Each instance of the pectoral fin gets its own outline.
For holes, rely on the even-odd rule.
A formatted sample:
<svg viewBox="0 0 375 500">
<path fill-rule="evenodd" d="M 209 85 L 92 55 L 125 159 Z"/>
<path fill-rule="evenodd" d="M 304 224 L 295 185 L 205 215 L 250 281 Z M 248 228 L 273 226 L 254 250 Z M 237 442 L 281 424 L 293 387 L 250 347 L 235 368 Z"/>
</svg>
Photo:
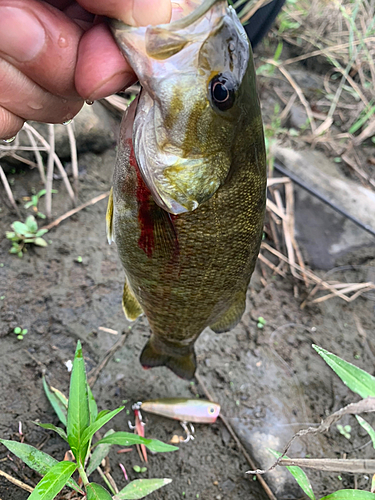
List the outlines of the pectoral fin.
<svg viewBox="0 0 375 500">
<path fill-rule="evenodd" d="M 174 372 L 179 377 L 190 381 L 194 376 L 196 369 L 196 359 L 194 351 L 192 351 L 185 355 L 181 356 L 173 356 L 166 354 L 164 354 L 154 348 L 152 344 L 152 336 L 145 346 L 140 357 L 141 366 L 146 369 L 161 366 L 165 366 Z"/>
<path fill-rule="evenodd" d="M 246 307 L 246 293 L 242 292 L 238 292 L 234 304 L 214 323 L 209 327 L 216 333 L 222 333 L 230 330 L 236 326 L 241 319 Z"/>
<path fill-rule="evenodd" d="M 129 321 L 135 321 L 143 312 L 143 311 L 137 299 L 131 289 L 126 279 L 124 286 L 123 294 L 122 305 L 123 310 L 126 317 Z"/>
<path fill-rule="evenodd" d="M 110 244 L 114 241 L 113 232 L 113 188 L 111 188 L 108 201 L 106 216 L 106 230 L 108 242 Z"/>
</svg>

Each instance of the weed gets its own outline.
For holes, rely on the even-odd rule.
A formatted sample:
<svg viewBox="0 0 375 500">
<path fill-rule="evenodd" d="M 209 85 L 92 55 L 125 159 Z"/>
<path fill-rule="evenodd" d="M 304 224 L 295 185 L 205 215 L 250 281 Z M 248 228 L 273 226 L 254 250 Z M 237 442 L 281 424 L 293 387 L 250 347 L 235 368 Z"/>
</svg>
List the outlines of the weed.
<svg viewBox="0 0 375 500">
<path fill-rule="evenodd" d="M 23 329 L 20 327 L 15 327 L 14 330 L 14 332 L 17 336 L 18 340 L 23 340 L 24 336 L 25 335 L 29 332 L 28 331 L 27 329 Z"/>
<path fill-rule="evenodd" d="M 102 439 L 92 444 L 93 435 L 98 431 L 117 414 L 123 410 L 123 406 L 111 411 L 105 410 L 98 413 L 97 405 L 87 381 L 81 344 L 78 342 L 74 359 L 70 383 L 69 400 L 59 390 L 49 387 L 43 378 L 43 383 L 46 394 L 61 422 L 66 428 L 66 432 L 63 428 L 48 424 L 35 423 L 45 429 L 53 430 L 64 440 L 68 443 L 75 462 L 63 460 L 59 462 L 49 455 L 27 444 L 1 439 L 0 442 L 30 467 L 44 476 L 38 484 L 27 500 L 53 500 L 66 485 L 74 490 L 87 500 L 115 500 L 142 499 L 150 493 L 171 482 L 171 479 L 141 479 L 133 481 L 125 486 L 122 490 L 116 493 L 110 483 L 106 484 L 111 493 L 105 488 L 99 484 L 91 482 L 88 478 L 93 471 L 97 469 L 108 453 L 111 445 L 130 446 L 136 444 L 143 444 L 153 452 L 163 452 L 176 451 L 177 447 L 163 443 L 157 440 L 146 439 L 133 433 L 108 431 Z M 81 481 L 85 493 L 71 475 L 77 470 Z M 144 468 L 140 468 L 139 472 L 144 472 Z"/>
<path fill-rule="evenodd" d="M 358 394 L 363 398 L 375 397 L 375 379 L 372 375 L 331 353 L 315 345 L 312 346 L 324 360 L 332 369 L 349 389 Z M 349 489 L 339 490 L 319 500 L 373 500 L 375 497 L 374 493 L 375 487 L 375 475 L 371 487 L 371 492 L 367 491 L 353 490 Z M 287 466 L 287 468 L 307 496 L 312 500 L 316 500 L 310 481 L 304 471 L 298 466 Z M 375 450 L 375 431 L 369 423 L 359 416 L 355 415 L 358 423 L 368 432 Z M 349 424 L 344 426 L 337 424 L 337 430 L 349 440 L 352 428 Z M 269 450 L 275 457 L 279 458 L 281 454 L 273 450 Z M 284 454 L 282 458 L 287 458 Z M 341 476 L 336 476 L 341 480 Z"/>
<path fill-rule="evenodd" d="M 46 189 L 43 189 L 38 192 L 39 193 L 33 194 L 30 198 L 28 197 L 27 196 L 26 201 L 28 199 L 27 203 L 24 206 L 24 208 L 29 209 L 27 208 L 32 208 L 34 212 L 35 212 L 37 217 L 44 219 L 46 218 L 46 215 L 42 213 L 38 210 L 38 203 L 40 198 L 46 194 Z M 55 194 L 59 191 L 53 189 L 50 192 Z"/>
<path fill-rule="evenodd" d="M 47 246 L 47 242 L 41 237 L 49 231 L 46 229 L 38 229 L 38 225 L 34 216 L 30 215 L 26 219 L 25 223 L 18 221 L 13 222 L 12 227 L 13 231 L 6 231 L 6 237 L 12 242 L 12 246 L 9 252 L 17 255 L 21 258 L 23 257 L 23 253 L 27 251 L 26 244 L 32 244 L 43 247 Z"/>
</svg>

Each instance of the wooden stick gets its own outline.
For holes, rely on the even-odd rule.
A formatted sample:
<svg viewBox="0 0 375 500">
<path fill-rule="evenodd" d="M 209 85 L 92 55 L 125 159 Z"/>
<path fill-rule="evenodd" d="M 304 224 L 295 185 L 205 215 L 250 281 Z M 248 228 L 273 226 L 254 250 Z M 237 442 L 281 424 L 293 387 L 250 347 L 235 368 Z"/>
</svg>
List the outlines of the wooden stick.
<svg viewBox="0 0 375 500">
<path fill-rule="evenodd" d="M 67 212 L 49 224 L 42 227 L 42 229 L 46 229 L 49 230 L 55 227 L 61 223 L 61 222 L 75 214 L 91 205 L 93 205 L 109 196 L 109 191 L 107 192 L 102 194 L 75 208 Z"/>
<path fill-rule="evenodd" d="M 49 142 L 50 150 L 49 150 L 47 166 L 47 174 L 45 187 L 46 191 L 45 200 L 45 208 L 47 217 L 51 219 L 52 211 L 52 194 L 53 174 L 54 160 L 55 144 L 54 125 L 48 123 Z"/>
<path fill-rule="evenodd" d="M 21 216 L 13 196 L 13 194 L 9 184 L 6 176 L 1 166 L 0 167 L 0 177 L 4 186 L 4 188 L 6 192 L 11 204 L 19 217 L 21 217 Z"/>
</svg>

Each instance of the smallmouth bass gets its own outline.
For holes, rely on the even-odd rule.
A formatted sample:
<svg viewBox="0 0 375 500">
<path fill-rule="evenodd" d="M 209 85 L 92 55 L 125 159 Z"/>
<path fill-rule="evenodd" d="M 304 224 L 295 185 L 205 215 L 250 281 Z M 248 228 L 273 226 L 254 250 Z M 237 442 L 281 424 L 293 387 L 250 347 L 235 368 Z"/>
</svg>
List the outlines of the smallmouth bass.
<svg viewBox="0 0 375 500">
<path fill-rule="evenodd" d="M 233 8 L 227 6 L 226 0 L 180 1 L 173 11 L 171 24 L 134 28 L 115 20 L 110 25 L 118 44 L 137 74 L 142 87 L 140 95 L 129 107 L 122 122 L 112 190 L 107 209 L 107 232 L 109 241 L 115 240 L 126 275 L 123 297 L 123 308 L 127 319 L 134 320 L 144 312 L 153 332 L 141 354 L 140 361 L 144 368 L 166 366 L 182 378 L 192 379 L 196 368 L 194 343 L 206 326 L 218 333 L 228 331 L 239 322 L 245 309 L 246 292 L 259 250 L 266 200 L 266 162 L 261 114 L 257 94 L 251 47 Z"/>
</svg>

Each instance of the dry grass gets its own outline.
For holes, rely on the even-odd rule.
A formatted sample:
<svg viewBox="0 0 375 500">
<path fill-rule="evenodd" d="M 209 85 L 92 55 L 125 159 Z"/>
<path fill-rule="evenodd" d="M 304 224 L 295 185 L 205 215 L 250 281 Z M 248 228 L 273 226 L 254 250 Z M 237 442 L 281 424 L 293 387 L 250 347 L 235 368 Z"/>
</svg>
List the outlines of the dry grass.
<svg viewBox="0 0 375 500">
<path fill-rule="evenodd" d="M 306 111 L 309 128 L 300 134 L 299 141 L 321 148 L 351 170 L 365 186 L 375 188 L 375 181 L 370 157 L 364 157 L 357 148 L 365 143 L 371 147 L 371 137 L 374 143 L 375 129 L 375 0 L 337 1 L 315 0 L 311 2 L 304 0 L 288 0 L 277 20 L 271 36 L 289 46 L 292 52 L 299 54 L 295 57 L 269 59 L 265 61 L 268 65 L 273 65 L 290 86 L 289 92 L 279 97 L 283 105 L 296 95 Z M 312 96 L 307 89 L 301 88 L 293 78 L 290 71 L 308 60 L 312 61 L 310 65 L 315 70 L 324 72 L 324 84 L 318 95 Z M 275 78 L 274 73 L 260 71 L 261 78 Z"/>
</svg>

